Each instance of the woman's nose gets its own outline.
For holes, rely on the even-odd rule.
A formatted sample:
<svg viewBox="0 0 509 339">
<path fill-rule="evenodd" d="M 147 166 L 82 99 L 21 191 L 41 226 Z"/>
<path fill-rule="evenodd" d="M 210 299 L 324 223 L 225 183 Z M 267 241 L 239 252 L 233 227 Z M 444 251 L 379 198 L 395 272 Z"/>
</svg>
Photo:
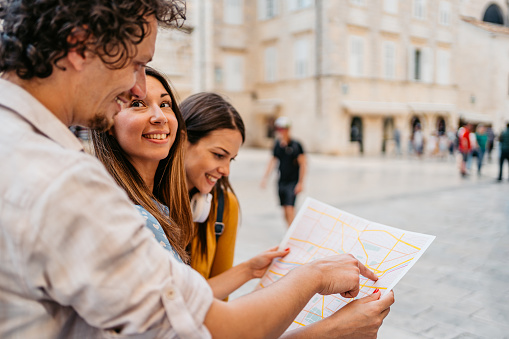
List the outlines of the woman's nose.
<svg viewBox="0 0 509 339">
<path fill-rule="evenodd" d="M 230 163 L 228 162 L 227 164 L 219 167 L 218 172 L 223 176 L 229 176 L 230 168 Z"/>
<path fill-rule="evenodd" d="M 168 120 L 165 115 L 159 107 L 158 106 L 153 108 L 153 113 L 151 118 L 151 122 L 154 123 L 166 123 Z"/>
</svg>

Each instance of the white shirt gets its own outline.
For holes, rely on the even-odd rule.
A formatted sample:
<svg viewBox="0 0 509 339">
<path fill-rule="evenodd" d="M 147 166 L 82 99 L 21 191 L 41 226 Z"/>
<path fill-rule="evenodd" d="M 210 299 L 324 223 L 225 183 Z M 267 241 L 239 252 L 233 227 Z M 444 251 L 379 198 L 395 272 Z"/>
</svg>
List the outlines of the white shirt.
<svg viewBox="0 0 509 339">
<path fill-rule="evenodd" d="M 213 299 L 209 286 L 199 274 L 187 266 L 179 263 L 157 243 L 123 190 L 118 187 L 97 159 L 81 151 L 81 145 L 67 127 L 26 91 L 0 78 L 0 338 L 121 338 L 128 335 L 145 338 L 166 337 L 196 338 L 211 337 L 203 322 Z"/>
</svg>

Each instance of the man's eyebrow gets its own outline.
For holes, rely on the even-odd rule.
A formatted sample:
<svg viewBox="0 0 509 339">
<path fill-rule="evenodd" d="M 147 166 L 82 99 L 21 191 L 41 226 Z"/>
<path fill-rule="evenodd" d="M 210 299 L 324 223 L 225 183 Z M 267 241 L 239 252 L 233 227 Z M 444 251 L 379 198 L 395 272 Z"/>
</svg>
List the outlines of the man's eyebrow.
<svg viewBox="0 0 509 339">
<path fill-rule="evenodd" d="M 147 64 L 151 62 L 153 58 L 153 57 L 148 55 L 144 56 L 141 56 L 140 54 L 138 61 L 138 62 L 146 65 Z"/>
</svg>

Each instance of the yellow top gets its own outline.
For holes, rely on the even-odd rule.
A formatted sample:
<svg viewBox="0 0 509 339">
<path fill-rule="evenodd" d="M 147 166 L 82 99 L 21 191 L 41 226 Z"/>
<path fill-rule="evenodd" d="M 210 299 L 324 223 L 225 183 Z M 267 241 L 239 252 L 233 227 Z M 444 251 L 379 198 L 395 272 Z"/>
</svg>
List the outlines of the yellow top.
<svg viewBox="0 0 509 339">
<path fill-rule="evenodd" d="M 210 215 L 207 220 L 207 256 L 202 256 L 198 246 L 199 238 L 195 236 L 191 244 L 191 266 L 203 276 L 207 279 L 211 278 L 227 270 L 233 266 L 233 261 L 238 223 L 239 205 L 235 196 L 232 192 L 226 191 L 224 195 L 225 199 L 224 203 L 223 222 L 225 226 L 223 233 L 219 238 L 216 245 L 215 225 L 217 212 L 217 198 L 214 196 L 211 207 Z M 198 227 L 199 223 L 194 225 Z"/>
</svg>

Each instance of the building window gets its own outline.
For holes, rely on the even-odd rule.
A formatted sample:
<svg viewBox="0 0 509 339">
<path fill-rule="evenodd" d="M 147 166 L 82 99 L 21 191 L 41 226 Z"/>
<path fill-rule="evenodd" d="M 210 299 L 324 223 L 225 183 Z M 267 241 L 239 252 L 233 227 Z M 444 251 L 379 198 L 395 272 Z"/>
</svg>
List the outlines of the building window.
<svg viewBox="0 0 509 339">
<path fill-rule="evenodd" d="M 224 0 L 223 15 L 223 19 L 224 23 L 234 25 L 243 25 L 243 0 Z"/>
<path fill-rule="evenodd" d="M 214 76 L 216 84 L 221 84 L 223 80 L 223 75 L 222 68 L 220 67 L 215 67 L 214 72 Z"/>
<path fill-rule="evenodd" d="M 395 14 L 398 12 L 398 0 L 384 0 L 384 11 L 388 13 Z"/>
<path fill-rule="evenodd" d="M 388 80 L 392 80 L 395 79 L 396 57 L 396 49 L 395 44 L 396 43 L 388 41 L 384 43 L 383 48 L 383 52 L 384 78 Z"/>
<path fill-rule="evenodd" d="M 423 20 L 426 19 L 426 0 L 414 0 L 413 5 L 413 13 L 415 18 Z"/>
<path fill-rule="evenodd" d="M 274 17 L 277 16 L 278 12 L 278 0 L 258 0 L 258 15 L 260 20 L 266 20 Z"/>
<path fill-rule="evenodd" d="M 265 49 L 265 81 L 268 82 L 275 82 L 276 80 L 277 66 L 277 57 L 276 48 L 272 46 Z"/>
<path fill-rule="evenodd" d="M 350 0 L 351 3 L 355 5 L 361 6 L 365 6 L 366 2 L 365 4 L 365 0 Z"/>
<path fill-rule="evenodd" d="M 413 76 L 413 80 L 419 81 L 422 80 L 422 53 L 420 49 L 415 49 L 414 52 L 414 65 Z"/>
<path fill-rule="evenodd" d="M 445 1 L 441 1 L 439 5 L 439 23 L 446 26 L 450 25 L 451 5 L 449 2 Z"/>
<path fill-rule="evenodd" d="M 313 2 L 313 0 L 287 0 L 287 3 L 289 11 L 293 11 L 302 9 L 307 8 L 312 6 Z"/>
<path fill-rule="evenodd" d="M 503 13 L 500 7 L 496 4 L 491 4 L 486 10 L 486 11 L 483 17 L 483 21 L 501 25 L 504 25 L 504 22 Z"/>
<path fill-rule="evenodd" d="M 350 75 L 353 76 L 359 77 L 364 75 L 364 38 L 356 36 L 352 36 L 350 39 L 350 48 L 349 67 Z"/>
<path fill-rule="evenodd" d="M 408 64 L 409 68 L 409 79 L 412 81 L 417 81 L 427 83 L 433 83 L 434 61 L 434 54 L 432 49 L 428 47 L 419 47 L 417 48 L 412 46 L 410 49 Z"/>
<path fill-rule="evenodd" d="M 228 55 L 225 56 L 223 68 L 224 70 L 224 89 L 228 91 L 237 92 L 244 90 L 244 57 L 236 55 Z"/>
<path fill-rule="evenodd" d="M 450 59 L 451 59 L 449 51 L 441 50 L 440 49 L 437 53 L 437 83 L 443 85 L 449 85 L 451 81 L 450 80 Z"/>
<path fill-rule="evenodd" d="M 309 64 L 308 55 L 308 43 L 307 39 L 302 38 L 295 41 L 294 47 L 295 63 L 295 78 L 302 78 L 308 76 L 308 62 Z"/>
</svg>

